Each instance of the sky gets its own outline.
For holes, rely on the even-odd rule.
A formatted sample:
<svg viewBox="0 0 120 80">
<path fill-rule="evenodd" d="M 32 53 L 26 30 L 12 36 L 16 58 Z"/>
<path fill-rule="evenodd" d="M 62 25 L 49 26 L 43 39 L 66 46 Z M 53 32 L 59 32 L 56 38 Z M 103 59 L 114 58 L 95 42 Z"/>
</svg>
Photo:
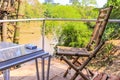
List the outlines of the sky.
<svg viewBox="0 0 120 80">
<path fill-rule="evenodd" d="M 97 1 L 97 5 L 98 7 L 102 7 L 107 1 L 108 0 L 95 0 Z M 69 0 L 54 0 L 55 3 L 59 3 L 64 5 L 69 3 Z M 43 0 L 38 0 L 42 3 L 45 1 Z"/>
<path fill-rule="evenodd" d="M 96 0 L 97 2 L 98 7 L 103 7 L 103 5 L 108 1 L 106 0 Z"/>
</svg>

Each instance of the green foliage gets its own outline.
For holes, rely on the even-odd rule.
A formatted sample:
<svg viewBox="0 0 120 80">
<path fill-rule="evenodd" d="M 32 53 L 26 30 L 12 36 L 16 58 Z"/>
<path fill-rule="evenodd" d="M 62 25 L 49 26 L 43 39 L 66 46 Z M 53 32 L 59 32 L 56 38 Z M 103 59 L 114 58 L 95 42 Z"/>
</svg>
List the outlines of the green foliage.
<svg viewBox="0 0 120 80">
<path fill-rule="evenodd" d="M 56 18 L 81 18 L 81 15 L 78 13 L 77 8 L 76 10 L 74 6 L 69 6 L 59 5 L 55 5 L 47 4 L 46 7 L 46 11 L 44 13 L 45 17 Z"/>
<path fill-rule="evenodd" d="M 77 10 L 81 16 L 81 18 L 86 19 L 93 19 L 97 17 L 98 13 L 98 9 L 92 7 L 88 7 L 81 6 L 77 7 Z"/>
<path fill-rule="evenodd" d="M 114 58 L 114 57 L 115 56 L 111 55 L 111 51 L 116 47 L 111 43 L 106 43 L 98 53 L 96 56 L 89 65 L 96 68 L 100 69 L 101 68 L 109 65 L 113 62 Z"/>
<path fill-rule="evenodd" d="M 38 18 L 43 17 L 44 8 L 43 10 L 44 6 L 41 4 L 36 0 L 33 1 L 35 2 L 31 3 L 26 1 L 25 4 L 24 8 L 25 7 L 24 13 L 27 18 Z"/>
<path fill-rule="evenodd" d="M 79 5 L 79 3 L 80 5 L 79 0 L 72 0 L 72 4 L 75 5 Z"/>
<path fill-rule="evenodd" d="M 120 14 L 119 16 L 120 12 L 120 0 L 108 0 L 107 5 L 106 3 L 105 8 L 107 6 L 111 6 L 112 4 L 113 8 L 111 15 L 111 18 L 114 19 L 120 19 Z"/>
<path fill-rule="evenodd" d="M 37 2 L 37 0 L 32 1 L 35 3 L 25 2 L 25 7 L 23 8 L 25 8 L 24 12 L 27 18 L 36 18 L 43 17 L 43 16 L 47 18 L 78 18 L 83 19 L 81 18 L 87 19 L 91 19 L 96 18 L 98 14 L 98 10 L 93 7 L 83 6 L 79 5 L 77 1 L 78 0 L 75 0 L 74 5 L 65 5 L 53 4 L 55 5 L 48 3 L 43 4 L 43 5 Z M 81 23 L 74 22 L 76 23 L 71 22 L 59 21 L 55 22 L 57 21 L 47 21 L 46 24 L 46 29 L 45 27 L 46 31 L 46 35 L 53 35 L 57 36 L 58 40 L 59 38 L 60 43 L 59 43 L 60 45 L 71 46 L 78 47 L 82 47 L 86 45 L 88 43 L 91 32 L 91 26 L 93 29 L 93 23 L 88 23 L 90 22 L 85 23 L 79 22 Z M 93 0 L 92 4 L 94 2 Z"/>
<path fill-rule="evenodd" d="M 106 30 L 106 34 L 108 39 L 120 39 L 120 34 L 119 36 L 120 32 L 120 24 L 118 23 L 109 23 L 107 29 Z M 113 8 L 110 18 L 113 19 L 120 19 L 120 14 L 119 16 L 120 12 L 120 7 L 119 3 L 120 5 L 120 0 L 108 0 L 107 5 L 106 3 L 105 7 L 110 6 L 111 6 L 112 4 Z M 109 34 L 109 35 L 108 36 L 108 34 Z"/>
<path fill-rule="evenodd" d="M 87 6 L 91 4 L 92 5 L 96 5 L 96 3 L 97 5 L 96 0 L 83 0 L 81 1 L 82 5 L 83 6 Z"/>
<path fill-rule="evenodd" d="M 57 22 L 50 21 L 46 23 L 46 34 L 48 34 L 52 33 L 52 35 L 56 34 L 58 36 L 57 38 L 59 39 L 59 43 L 58 45 L 70 46 L 77 47 L 83 47 L 87 44 L 90 37 L 91 31 L 91 26 L 93 29 L 93 24 L 95 23 L 88 23 L 90 22 L 85 23 L 79 22 L 81 23 L 65 22 L 61 21 Z M 98 14 L 98 10 L 93 8 L 94 7 L 88 7 L 90 8 L 86 7 L 73 5 L 57 5 L 45 4 L 46 10 L 44 13 L 44 16 L 48 18 L 82 18 L 91 19 L 96 18 Z"/>
<path fill-rule="evenodd" d="M 59 41 L 60 42 L 59 45 L 69 46 L 76 47 L 84 47 L 88 42 L 90 37 L 91 31 L 87 26 L 83 23 L 78 24 L 74 23 L 71 22 L 71 23 L 64 24 L 62 32 L 60 36 Z"/>
<path fill-rule="evenodd" d="M 107 26 L 104 36 L 104 39 L 110 40 L 115 39 L 120 39 L 120 31 L 119 24 L 115 23 L 109 23 Z"/>
<path fill-rule="evenodd" d="M 46 31 L 45 29 L 46 33 L 45 31 L 46 35 L 52 34 L 52 35 L 56 34 L 60 34 L 60 33 L 62 29 L 61 29 L 64 22 L 57 22 L 53 21 L 50 21 L 46 22 Z"/>
</svg>

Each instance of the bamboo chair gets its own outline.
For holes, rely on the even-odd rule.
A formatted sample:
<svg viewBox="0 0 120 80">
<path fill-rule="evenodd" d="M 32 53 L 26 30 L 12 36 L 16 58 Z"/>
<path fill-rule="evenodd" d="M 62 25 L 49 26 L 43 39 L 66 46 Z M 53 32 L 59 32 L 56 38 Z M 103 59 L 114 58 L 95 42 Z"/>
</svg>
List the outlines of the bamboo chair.
<svg viewBox="0 0 120 80">
<path fill-rule="evenodd" d="M 80 75 L 83 79 L 87 80 L 91 80 L 92 78 L 91 79 L 84 74 L 83 74 L 82 70 L 85 69 L 91 74 L 92 77 L 94 75 L 90 70 L 86 68 L 86 65 L 90 62 L 92 58 L 96 56 L 96 55 L 103 45 L 104 43 L 105 42 L 101 40 L 102 38 L 102 36 L 105 30 L 105 28 L 107 24 L 110 14 L 112 10 L 113 6 L 109 6 L 111 7 L 105 8 L 100 10 L 99 13 L 96 23 L 95 27 L 94 28 L 93 33 L 91 37 L 90 41 L 86 47 L 84 48 L 77 48 L 71 47 L 57 46 L 56 48 L 57 52 L 56 50 L 56 55 L 57 55 L 61 56 L 61 60 L 64 60 L 69 66 L 64 75 L 65 78 L 68 73 L 69 69 L 73 68 L 76 72 L 75 73 L 71 79 L 71 80 L 75 80 L 78 75 Z M 81 57 L 87 57 L 87 59 L 81 64 L 78 59 Z M 67 59 L 66 55 L 67 56 L 71 56 L 73 59 L 72 63 L 71 60 Z M 75 64 L 77 63 L 81 66 L 76 66 Z"/>
</svg>

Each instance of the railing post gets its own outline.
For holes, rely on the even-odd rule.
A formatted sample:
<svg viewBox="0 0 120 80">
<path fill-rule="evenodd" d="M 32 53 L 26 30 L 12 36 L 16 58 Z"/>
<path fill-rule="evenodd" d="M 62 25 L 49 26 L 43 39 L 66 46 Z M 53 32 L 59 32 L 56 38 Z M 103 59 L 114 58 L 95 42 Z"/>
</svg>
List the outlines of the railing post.
<svg viewBox="0 0 120 80">
<path fill-rule="evenodd" d="M 44 51 L 45 41 L 45 20 L 43 20 L 42 33 L 42 48 Z"/>
</svg>

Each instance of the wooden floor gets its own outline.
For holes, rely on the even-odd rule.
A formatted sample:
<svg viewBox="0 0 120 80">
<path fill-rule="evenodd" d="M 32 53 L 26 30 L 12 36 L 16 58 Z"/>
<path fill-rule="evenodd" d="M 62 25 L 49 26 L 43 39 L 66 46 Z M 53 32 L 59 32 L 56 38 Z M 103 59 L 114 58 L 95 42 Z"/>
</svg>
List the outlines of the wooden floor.
<svg viewBox="0 0 120 80">
<path fill-rule="evenodd" d="M 17 69 L 13 70 L 10 71 L 10 77 L 11 75 L 10 80 L 37 80 L 36 75 L 36 71 L 34 61 L 32 61 L 21 65 L 21 67 Z M 71 75 L 69 72 L 69 75 L 65 78 L 62 77 L 65 70 L 66 70 L 67 66 L 66 64 L 62 63 L 61 62 L 57 60 L 52 58 L 50 70 L 50 80 L 69 80 Z M 41 61 L 39 61 L 39 65 L 40 79 L 41 77 Z M 0 75 L 0 80 L 3 80 L 3 75 Z M 45 66 L 46 68 L 47 66 L 47 61 Z"/>
</svg>

